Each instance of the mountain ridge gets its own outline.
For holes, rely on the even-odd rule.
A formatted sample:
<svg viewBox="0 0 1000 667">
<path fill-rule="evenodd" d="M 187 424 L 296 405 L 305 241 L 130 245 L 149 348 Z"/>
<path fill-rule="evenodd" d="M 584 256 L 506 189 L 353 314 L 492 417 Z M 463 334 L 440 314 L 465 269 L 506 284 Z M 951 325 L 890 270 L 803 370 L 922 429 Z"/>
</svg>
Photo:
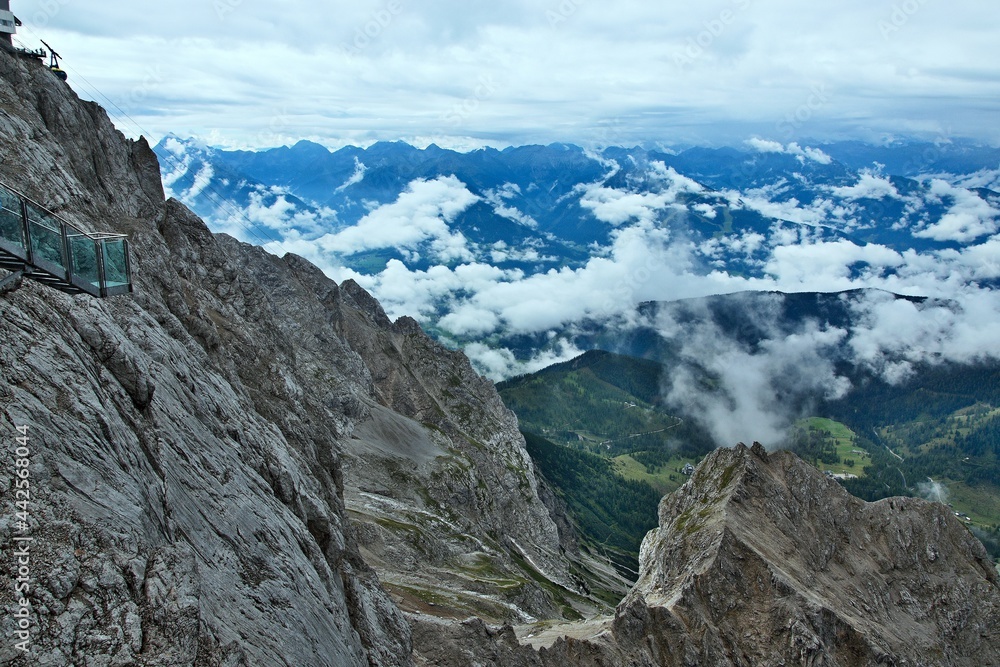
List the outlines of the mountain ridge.
<svg viewBox="0 0 1000 667">
<path fill-rule="evenodd" d="M 787 292 L 877 288 L 900 293 L 940 296 L 960 287 L 989 289 L 997 284 L 995 238 L 1000 222 L 1000 188 L 993 183 L 1000 170 L 983 169 L 982 155 L 951 175 L 916 167 L 902 175 L 874 165 L 849 167 L 815 147 L 751 140 L 739 149 L 691 148 L 678 153 L 656 149 L 609 147 L 599 152 L 564 146 L 530 146 L 466 153 L 387 144 L 329 151 L 313 144 L 296 159 L 292 148 L 240 153 L 209 149 L 172 137 L 155 147 L 163 161 L 165 186 L 217 228 L 243 238 L 266 236 L 274 247 L 302 254 L 339 280 L 353 278 L 372 292 L 393 316 L 410 315 L 447 346 L 463 346 L 480 370 L 497 380 L 574 356 L 572 328 L 588 320 L 628 319 L 637 304 L 733 291 L 776 289 Z"/>
</svg>

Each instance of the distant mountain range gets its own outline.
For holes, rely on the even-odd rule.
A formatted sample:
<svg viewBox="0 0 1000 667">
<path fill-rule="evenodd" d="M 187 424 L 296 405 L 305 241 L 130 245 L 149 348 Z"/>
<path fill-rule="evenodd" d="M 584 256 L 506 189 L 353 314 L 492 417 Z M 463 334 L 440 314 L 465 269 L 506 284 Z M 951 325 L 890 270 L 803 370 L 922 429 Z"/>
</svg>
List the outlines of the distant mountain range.
<svg viewBox="0 0 1000 667">
<path fill-rule="evenodd" d="M 331 150 L 310 142 L 258 152 L 220 150 L 170 135 L 157 145 L 166 189 L 222 232 L 309 258 L 337 281 L 352 277 L 378 297 L 391 316 L 411 315 L 444 343 L 464 347 L 482 371 L 499 378 L 571 357 L 577 351 L 571 329 L 582 320 L 626 317 L 637 303 L 753 289 L 825 291 L 872 286 L 915 295 L 945 296 L 957 285 L 994 286 L 1000 276 L 1000 193 L 1000 150 L 961 143 L 872 146 L 851 142 L 806 146 L 755 139 L 738 148 L 690 148 L 679 152 L 613 147 L 595 153 L 570 145 L 529 146 L 458 153 L 432 145 L 422 150 L 400 142 Z"/>
</svg>

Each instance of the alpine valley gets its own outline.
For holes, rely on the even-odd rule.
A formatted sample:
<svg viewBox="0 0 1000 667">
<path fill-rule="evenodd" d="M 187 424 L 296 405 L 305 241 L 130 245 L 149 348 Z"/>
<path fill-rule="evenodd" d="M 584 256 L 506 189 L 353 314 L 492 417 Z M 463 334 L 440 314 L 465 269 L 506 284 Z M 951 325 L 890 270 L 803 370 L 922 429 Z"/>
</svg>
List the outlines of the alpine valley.
<svg viewBox="0 0 1000 667">
<path fill-rule="evenodd" d="M 737 147 L 582 147 L 560 144 L 458 152 L 393 142 L 331 150 L 310 142 L 256 152 L 215 149 L 172 135 L 158 145 L 166 187 L 220 231 L 304 254 L 336 278 L 351 278 L 373 292 L 390 314 L 411 316 L 447 347 L 462 348 L 479 371 L 501 382 L 500 394 L 517 415 L 535 463 L 562 498 L 586 545 L 614 561 L 624 576 L 635 576 L 642 538 L 655 523 L 655 501 L 687 480 L 682 470 L 716 448 L 742 441 L 792 449 L 869 501 L 893 495 L 919 495 L 947 503 L 1000 558 L 1000 474 L 997 439 L 1000 302 L 995 291 L 1000 275 L 1000 150 L 966 141 L 784 143 L 753 137 Z"/>
<path fill-rule="evenodd" d="M 734 149 L 526 147 L 465 153 L 387 143 L 335 151 L 309 143 L 257 153 L 223 151 L 170 136 L 157 146 L 123 137 L 98 105 L 84 101 L 43 63 L 0 51 L 0 181 L 81 229 L 129 235 L 133 293 L 103 298 L 57 291 L 30 272 L 0 274 L 0 433 L 8 462 L 0 471 L 0 547 L 3 569 L 0 663 L 18 666 L 645 667 L 693 665 L 1000 665 L 1000 577 L 995 566 L 998 439 L 998 154 L 966 143 L 804 146 L 756 139 Z"/>
</svg>

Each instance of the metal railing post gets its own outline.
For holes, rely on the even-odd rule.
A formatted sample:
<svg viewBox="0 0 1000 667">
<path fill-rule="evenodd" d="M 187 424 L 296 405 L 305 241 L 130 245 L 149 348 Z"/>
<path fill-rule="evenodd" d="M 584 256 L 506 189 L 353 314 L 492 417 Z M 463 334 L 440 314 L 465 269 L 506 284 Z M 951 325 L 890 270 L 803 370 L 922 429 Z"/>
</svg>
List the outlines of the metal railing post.
<svg viewBox="0 0 1000 667">
<path fill-rule="evenodd" d="M 127 239 L 123 239 L 123 250 L 125 261 L 125 276 L 128 282 L 128 289 L 130 293 L 134 292 L 133 288 L 132 269 L 130 257 L 130 244 Z"/>
<path fill-rule="evenodd" d="M 28 215 L 27 204 L 23 197 L 17 196 L 20 204 L 22 227 L 22 232 L 25 248 L 26 261 L 31 264 L 34 264 L 32 242 Z"/>
<path fill-rule="evenodd" d="M 72 284 L 74 269 L 70 242 L 67 231 L 67 224 L 61 221 L 59 221 L 64 261 L 64 266 L 66 273 L 66 281 Z"/>
<path fill-rule="evenodd" d="M 97 271 L 100 295 L 102 298 L 107 297 L 107 284 L 105 275 L 104 254 L 104 244 L 103 240 L 94 240 L 97 259 Z"/>
</svg>

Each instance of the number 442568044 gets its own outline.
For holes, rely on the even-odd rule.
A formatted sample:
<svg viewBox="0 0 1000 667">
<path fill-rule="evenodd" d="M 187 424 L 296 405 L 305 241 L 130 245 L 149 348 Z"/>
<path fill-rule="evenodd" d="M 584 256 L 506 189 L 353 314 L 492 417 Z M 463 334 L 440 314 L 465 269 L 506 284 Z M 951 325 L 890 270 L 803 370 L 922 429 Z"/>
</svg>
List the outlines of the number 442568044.
<svg viewBox="0 0 1000 667">
<path fill-rule="evenodd" d="M 19 526 L 26 525 L 28 518 L 28 512 L 30 496 L 30 451 L 27 425 L 15 427 L 19 434 L 15 439 L 17 446 L 15 450 L 16 499 L 14 504 L 18 510 L 16 518 Z"/>
</svg>

